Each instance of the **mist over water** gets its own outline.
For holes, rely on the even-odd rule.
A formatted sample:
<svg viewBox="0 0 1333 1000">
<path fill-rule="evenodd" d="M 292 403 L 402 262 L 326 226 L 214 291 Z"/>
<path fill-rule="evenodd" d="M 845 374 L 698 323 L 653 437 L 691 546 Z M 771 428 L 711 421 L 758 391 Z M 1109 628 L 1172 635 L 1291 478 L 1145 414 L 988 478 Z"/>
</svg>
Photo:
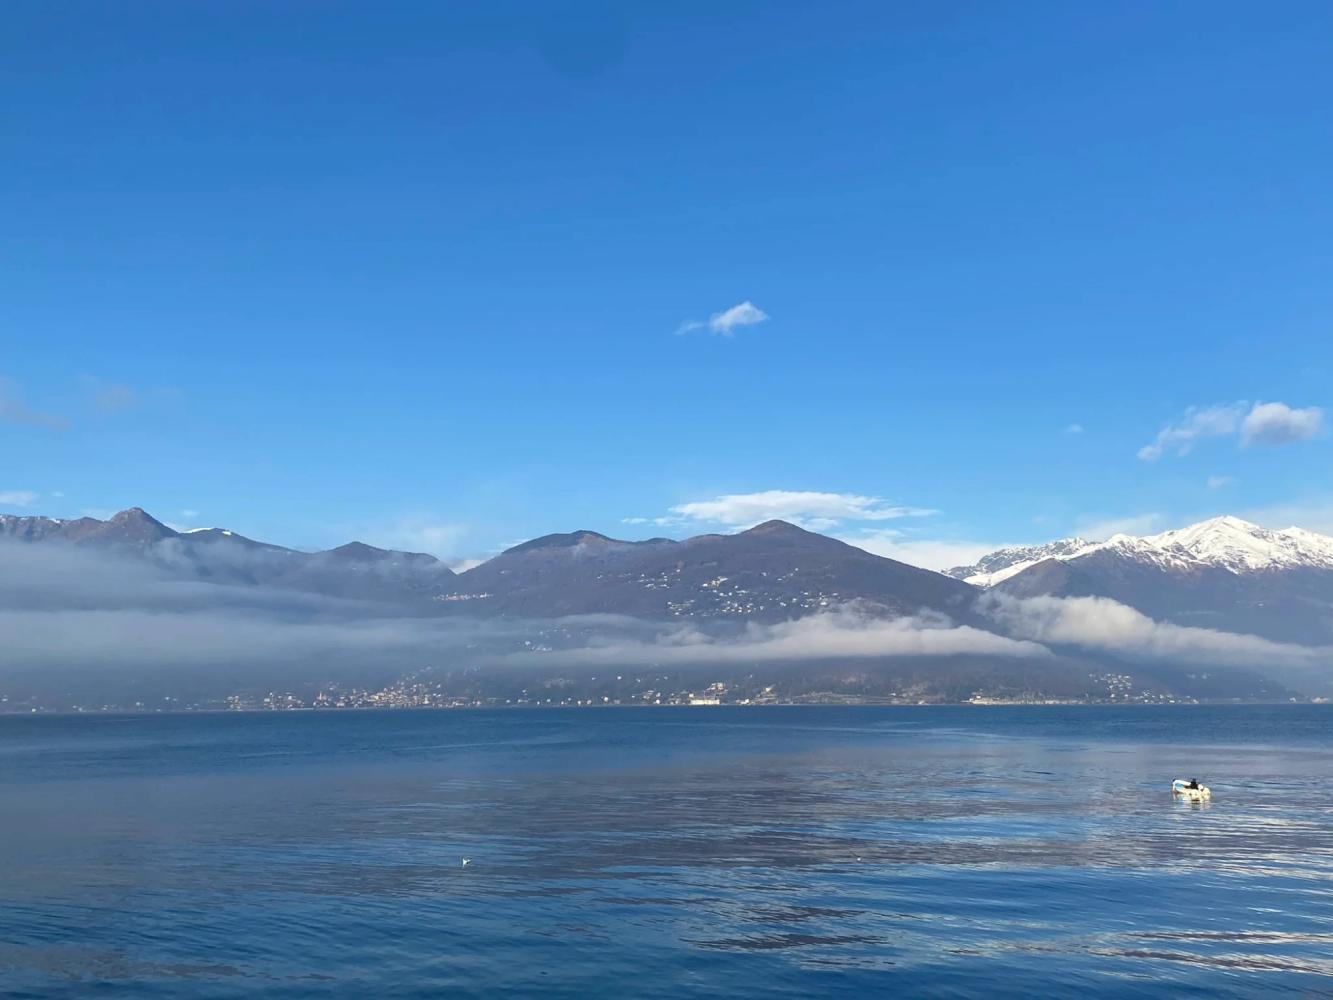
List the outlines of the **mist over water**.
<svg viewBox="0 0 1333 1000">
<path fill-rule="evenodd" d="M 1247 995 L 1333 990 L 1333 707 L 705 709 L 0 718 L 0 981 L 18 996 L 496 996 L 863 995 L 872 990 L 979 996 L 1092 993 Z M 1214 787 L 1214 802 L 1200 808 L 1171 801 L 1169 781 L 1196 775 Z"/>
</svg>

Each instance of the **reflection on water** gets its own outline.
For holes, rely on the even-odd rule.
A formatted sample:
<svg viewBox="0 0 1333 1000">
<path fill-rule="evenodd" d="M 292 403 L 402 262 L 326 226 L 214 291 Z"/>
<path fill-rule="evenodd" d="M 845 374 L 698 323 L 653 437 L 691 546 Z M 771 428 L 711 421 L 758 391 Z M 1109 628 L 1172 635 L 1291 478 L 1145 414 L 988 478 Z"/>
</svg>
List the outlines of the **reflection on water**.
<svg viewBox="0 0 1333 1000">
<path fill-rule="evenodd" d="M 1099 709 L 634 710 L 557 713 L 394 713 L 111 719 L 0 719 L 0 851 L 0 979 L 31 995 L 470 995 L 860 994 L 879 989 L 972 995 L 1102 992 L 1306 993 L 1333 990 L 1333 721 L 1324 706 L 1279 708 Z M 1215 789 L 1210 803 L 1173 801 L 1169 781 L 1196 772 Z"/>
</svg>

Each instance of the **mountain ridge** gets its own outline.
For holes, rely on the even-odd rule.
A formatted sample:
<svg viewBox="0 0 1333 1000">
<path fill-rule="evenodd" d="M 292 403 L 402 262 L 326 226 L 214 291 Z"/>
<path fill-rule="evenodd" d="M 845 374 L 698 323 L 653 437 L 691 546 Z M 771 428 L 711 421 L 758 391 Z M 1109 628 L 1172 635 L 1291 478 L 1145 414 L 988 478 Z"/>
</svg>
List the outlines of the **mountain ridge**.
<svg viewBox="0 0 1333 1000">
<path fill-rule="evenodd" d="M 989 573 L 973 573 L 966 578 L 992 591 L 1023 599 L 1039 597 L 1099 597 L 1116 601 L 1159 621 L 1226 632 L 1249 633 L 1277 641 L 1324 645 L 1333 643 L 1333 538 L 1300 528 L 1268 529 L 1233 516 L 1222 516 L 1148 536 L 1120 534 L 1033 561 L 1019 561 Z"/>
<path fill-rule="evenodd" d="M 855 602 L 884 615 L 912 615 L 925 611 L 964 621 L 973 616 L 974 587 L 938 573 L 889 559 L 784 521 L 771 520 L 733 534 L 703 534 L 684 539 L 620 540 L 588 529 L 545 535 L 511 547 L 458 575 L 433 555 L 379 549 L 359 541 L 317 552 L 305 552 L 251 539 L 223 528 L 176 531 L 135 507 L 103 521 L 87 518 L 69 522 L 39 517 L 0 516 L 0 535 L 32 543 L 57 541 L 136 554 L 169 571 L 209 582 L 269 585 L 336 596 L 401 601 L 440 612 L 549 618 L 585 614 L 613 614 L 658 619 L 697 617 L 769 622 L 790 619 Z"/>
<path fill-rule="evenodd" d="M 310 553 L 245 537 L 226 528 L 176 530 L 136 506 L 106 519 L 0 515 L 0 536 L 31 544 L 61 543 L 147 561 L 178 578 L 243 586 L 258 585 L 393 605 L 413 613 L 538 618 L 609 614 L 656 620 L 695 618 L 767 623 L 793 619 L 852 604 L 883 617 L 935 614 L 961 624 L 987 624 L 975 598 L 987 589 L 1012 597 L 1108 598 L 1162 622 L 1321 646 L 1333 644 L 1333 538 L 1296 527 L 1274 531 L 1228 515 L 1149 536 L 1115 535 L 1099 543 L 1077 538 L 999 550 L 973 564 L 940 573 L 889 559 L 784 521 L 771 520 L 732 534 L 701 534 L 686 539 L 621 540 L 589 529 L 544 535 L 510 547 L 460 574 L 433 555 L 378 548 L 359 541 Z"/>
</svg>

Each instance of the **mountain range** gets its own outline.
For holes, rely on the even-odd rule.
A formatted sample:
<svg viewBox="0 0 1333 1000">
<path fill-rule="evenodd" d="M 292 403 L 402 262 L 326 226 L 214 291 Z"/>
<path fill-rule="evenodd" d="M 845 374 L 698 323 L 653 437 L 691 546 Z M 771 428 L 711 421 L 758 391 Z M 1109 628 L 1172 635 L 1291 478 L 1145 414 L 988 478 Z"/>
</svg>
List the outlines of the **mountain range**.
<svg viewBox="0 0 1333 1000">
<path fill-rule="evenodd" d="M 779 520 L 734 533 L 628 541 L 585 530 L 536 537 L 458 574 L 434 555 L 384 549 L 357 542 L 314 553 L 259 541 L 222 528 L 175 530 L 137 507 L 104 519 L 0 516 L 0 625 L 12 629 L 10 664 L 26 670 L 64 662 L 70 634 L 78 640 L 68 658 L 90 668 L 110 655 L 104 642 L 117 642 L 123 662 L 174 661 L 159 635 L 170 635 L 189 655 L 211 661 L 254 658 L 261 642 L 272 662 L 382 661 L 406 665 L 444 655 L 491 662 L 542 653 L 546 662 L 744 663 L 771 661 L 835 664 L 913 664 L 928 677 L 949 667 L 956 677 L 1003 677 L 1005 690 L 1050 690 L 1057 673 L 1065 690 L 1111 690 L 1130 671 L 1144 687 L 1206 697 L 1274 697 L 1287 688 L 1323 694 L 1333 689 L 1333 538 L 1295 528 L 1275 532 L 1229 516 L 1146 537 L 1119 535 L 1098 543 L 1076 538 L 993 552 L 973 565 L 938 573 L 880 556 Z M 76 620 L 51 617 L 62 609 L 86 615 Z M 107 640 L 91 638 L 88 629 L 105 629 Z M 838 676 L 863 676 L 861 666 Z"/>
<path fill-rule="evenodd" d="M 459 575 L 432 555 L 381 549 L 357 541 L 326 551 L 304 552 L 246 538 L 225 528 L 174 530 L 137 507 L 103 521 L 87 517 L 74 520 L 0 515 L 0 539 L 62 544 L 146 561 L 182 579 L 237 585 L 262 585 L 340 597 L 384 601 L 441 612 L 545 618 L 606 613 L 661 620 L 696 617 L 778 622 L 857 601 L 883 616 L 908 615 L 927 608 L 963 620 L 970 616 L 975 587 L 947 576 L 882 557 L 781 521 L 770 521 L 734 535 L 707 534 L 683 540 L 622 541 L 588 530 L 544 536 L 512 547 Z"/>
<path fill-rule="evenodd" d="M 1076 538 L 995 551 L 973 564 L 938 573 L 898 562 L 782 521 L 770 521 L 734 534 L 625 541 L 587 530 L 543 536 L 517 545 L 460 574 L 432 555 L 383 549 L 355 541 L 327 551 L 306 552 L 248 538 L 224 528 L 174 530 L 138 507 L 104 520 L 0 515 L 0 537 L 36 544 L 61 544 L 149 562 L 172 576 L 203 582 L 274 587 L 343 598 L 386 602 L 421 613 L 553 618 L 571 615 L 614 614 L 657 620 L 700 618 L 769 623 L 795 619 L 855 602 L 868 613 L 886 618 L 932 611 L 958 622 L 977 622 L 976 597 L 984 591 L 1011 597 L 1109 598 L 1159 621 L 1309 644 L 1333 644 L 1333 538 L 1301 529 L 1270 530 L 1234 517 L 1221 517 L 1160 534 L 1138 537 L 1119 534 L 1099 543 Z"/>
<path fill-rule="evenodd" d="M 455 573 L 434 555 L 387 550 L 355 542 L 321 552 L 305 552 L 250 539 L 228 529 L 210 528 L 177 531 L 137 507 L 125 510 L 104 521 L 89 517 L 67 520 L 44 517 L 0 515 L 0 537 L 24 542 L 64 544 L 117 556 L 144 560 L 173 575 L 192 580 L 233 585 L 264 585 L 354 599 L 401 601 L 426 601 L 451 588 Z"/>
</svg>

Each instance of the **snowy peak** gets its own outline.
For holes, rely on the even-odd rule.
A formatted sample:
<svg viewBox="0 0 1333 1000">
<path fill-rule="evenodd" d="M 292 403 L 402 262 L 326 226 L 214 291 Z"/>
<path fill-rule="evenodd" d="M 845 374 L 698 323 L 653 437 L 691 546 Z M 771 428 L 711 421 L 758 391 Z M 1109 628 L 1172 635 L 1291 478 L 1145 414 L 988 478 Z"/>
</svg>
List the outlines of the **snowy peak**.
<svg viewBox="0 0 1333 1000">
<path fill-rule="evenodd" d="M 1179 550 L 1198 562 L 1240 573 L 1285 568 L 1333 568 L 1333 538 L 1296 528 L 1277 531 L 1267 529 L 1235 517 L 1225 516 L 1142 539 L 1155 547 L 1166 551 Z"/>
<path fill-rule="evenodd" d="M 1241 574 L 1297 569 L 1333 570 L 1333 538 L 1296 527 L 1279 530 L 1268 529 L 1233 516 L 1222 516 L 1170 531 L 1142 537 L 1119 534 L 1097 544 L 1074 538 L 1037 546 L 1003 549 L 988 555 L 973 566 L 948 570 L 948 574 L 982 587 L 994 586 L 1047 559 L 1071 562 L 1100 552 L 1167 570 L 1188 571 L 1205 567 Z"/>
<path fill-rule="evenodd" d="M 1078 536 L 1039 545 L 1007 547 L 988 554 L 973 565 L 956 567 L 946 570 L 945 574 L 977 586 L 988 587 L 1017 574 L 1030 566 L 1050 558 L 1068 558 L 1088 548 L 1093 544 Z"/>
</svg>

